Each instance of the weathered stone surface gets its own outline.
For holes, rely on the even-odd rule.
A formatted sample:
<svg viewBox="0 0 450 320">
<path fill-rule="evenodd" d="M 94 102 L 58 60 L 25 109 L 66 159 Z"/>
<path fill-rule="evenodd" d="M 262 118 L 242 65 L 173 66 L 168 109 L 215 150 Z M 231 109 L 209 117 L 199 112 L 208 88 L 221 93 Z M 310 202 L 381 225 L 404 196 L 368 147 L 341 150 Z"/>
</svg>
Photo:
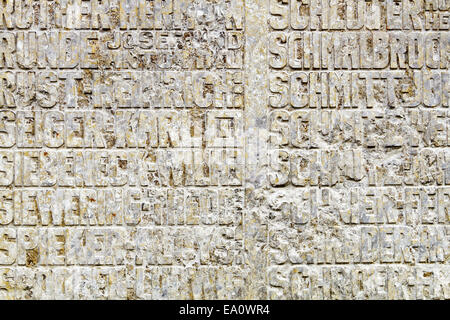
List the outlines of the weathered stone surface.
<svg viewBox="0 0 450 320">
<path fill-rule="evenodd" d="M 450 212 L 449 1 L 436 0 L 7 0 L 0 2 L 0 299 L 450 299 L 449 233 Z"/>
</svg>

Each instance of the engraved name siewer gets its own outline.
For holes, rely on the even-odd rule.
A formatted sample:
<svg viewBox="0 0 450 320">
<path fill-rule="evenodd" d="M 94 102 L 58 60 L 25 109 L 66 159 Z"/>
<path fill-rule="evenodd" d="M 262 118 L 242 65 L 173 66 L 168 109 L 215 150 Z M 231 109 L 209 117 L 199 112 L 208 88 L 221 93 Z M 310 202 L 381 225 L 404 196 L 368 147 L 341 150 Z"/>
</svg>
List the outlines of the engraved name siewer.
<svg viewBox="0 0 450 320">
<path fill-rule="evenodd" d="M 450 231 L 450 75 L 450 0 L 5 0 L 0 2 L 0 299 L 450 299 L 449 235 Z"/>
</svg>

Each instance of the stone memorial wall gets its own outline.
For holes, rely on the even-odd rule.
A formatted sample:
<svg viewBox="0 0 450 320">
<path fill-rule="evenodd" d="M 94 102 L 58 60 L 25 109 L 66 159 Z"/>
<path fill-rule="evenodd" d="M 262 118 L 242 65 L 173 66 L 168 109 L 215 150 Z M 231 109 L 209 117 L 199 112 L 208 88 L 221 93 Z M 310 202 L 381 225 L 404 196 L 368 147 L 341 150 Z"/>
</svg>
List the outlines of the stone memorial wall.
<svg viewBox="0 0 450 320">
<path fill-rule="evenodd" d="M 450 82 L 450 0 L 0 0 L 0 299 L 450 299 Z"/>
</svg>

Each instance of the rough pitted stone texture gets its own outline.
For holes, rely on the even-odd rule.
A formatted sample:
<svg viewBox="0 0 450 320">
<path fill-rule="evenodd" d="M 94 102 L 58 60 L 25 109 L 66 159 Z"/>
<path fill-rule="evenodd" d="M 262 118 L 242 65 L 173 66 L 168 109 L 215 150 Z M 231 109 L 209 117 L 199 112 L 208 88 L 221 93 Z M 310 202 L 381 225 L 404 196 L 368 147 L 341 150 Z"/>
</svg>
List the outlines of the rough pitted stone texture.
<svg viewBox="0 0 450 320">
<path fill-rule="evenodd" d="M 450 0 L 5 0 L 0 3 L 0 299 L 450 299 L 449 237 L 450 233 L 450 117 L 449 108 Z"/>
</svg>

